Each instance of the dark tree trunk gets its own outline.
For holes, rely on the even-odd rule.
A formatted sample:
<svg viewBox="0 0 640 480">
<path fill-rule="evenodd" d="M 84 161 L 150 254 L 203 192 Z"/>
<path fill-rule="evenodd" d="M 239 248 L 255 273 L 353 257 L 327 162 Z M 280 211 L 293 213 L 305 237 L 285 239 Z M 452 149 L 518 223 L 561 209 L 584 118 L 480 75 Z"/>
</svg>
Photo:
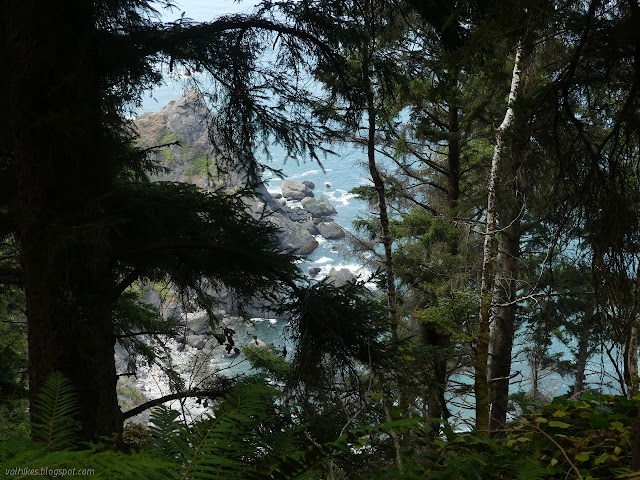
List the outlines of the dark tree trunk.
<svg viewBox="0 0 640 480">
<path fill-rule="evenodd" d="M 589 355 L 589 341 L 591 334 L 593 312 L 587 310 L 586 317 L 583 323 L 583 327 L 578 344 L 578 352 L 576 360 L 576 370 L 575 381 L 572 394 L 574 398 L 578 399 L 584 390 L 584 386 L 586 365 Z"/>
<path fill-rule="evenodd" d="M 491 312 L 494 301 L 495 269 L 494 248 L 493 244 L 496 236 L 497 216 L 498 212 L 497 189 L 501 167 L 504 155 L 505 138 L 513 128 L 515 117 L 515 105 L 521 93 L 522 61 L 523 53 L 522 42 L 519 40 L 517 48 L 513 71 L 507 110 L 501 124 L 496 130 L 496 138 L 489 179 L 485 234 L 483 253 L 483 261 L 481 287 L 480 295 L 481 301 L 476 349 L 476 367 L 474 385 L 476 400 L 476 428 L 480 436 L 486 437 L 490 434 L 491 414 L 491 366 L 489 360 L 489 355 L 491 344 Z M 510 352 L 509 354 L 509 369 L 510 367 Z"/>
<path fill-rule="evenodd" d="M 374 88 L 372 81 L 371 58 L 373 54 L 373 46 L 370 50 L 366 50 L 362 71 L 367 103 L 366 108 L 368 119 L 367 153 L 368 167 L 377 195 L 380 225 L 381 229 L 381 238 L 385 254 L 386 291 L 387 295 L 388 311 L 391 333 L 394 341 L 398 341 L 398 328 L 399 324 L 395 278 L 395 271 L 393 257 L 392 242 L 388 212 L 386 187 L 377 165 L 375 157 L 375 145 L 377 113 Z M 372 22 L 370 28 L 371 40 L 376 38 L 375 29 Z M 374 13 L 374 2 L 369 5 L 372 18 Z"/>
<path fill-rule="evenodd" d="M 449 139 L 448 144 L 449 148 L 448 157 L 448 166 L 447 189 L 449 214 L 454 215 L 459 204 L 460 190 L 460 149 L 459 126 L 459 118 L 458 107 L 450 102 L 448 109 L 448 121 Z M 456 256 L 459 248 L 457 242 L 449 242 L 449 253 Z M 451 82 L 454 87 L 457 80 L 457 76 Z"/>
<path fill-rule="evenodd" d="M 500 252 L 498 258 L 498 270 L 496 280 L 496 312 L 491 330 L 490 386 L 491 392 L 491 410 L 490 427 L 491 431 L 502 430 L 506 421 L 508 406 L 509 387 L 515 330 L 518 265 L 520 257 L 520 216 L 523 202 L 519 172 L 526 150 L 526 135 L 521 114 L 515 110 L 514 115 L 514 130 L 515 138 L 511 147 L 510 161 L 505 162 L 505 179 L 508 187 L 504 193 L 506 204 L 503 214 L 505 225 L 500 238 Z"/>
<path fill-rule="evenodd" d="M 634 307 L 627 326 L 625 330 L 625 335 L 623 347 L 624 361 L 624 377 L 627 390 L 627 396 L 632 399 L 638 392 L 639 387 L 638 368 L 638 325 L 636 309 Z"/>
<path fill-rule="evenodd" d="M 434 380 L 432 385 L 428 386 L 427 397 L 429 417 L 447 419 L 450 415 L 444 395 L 448 378 L 448 371 L 447 364 L 448 358 L 447 351 L 451 345 L 448 336 L 438 332 L 432 328 L 425 326 L 423 337 L 426 344 L 433 347 L 436 353 L 433 362 L 433 374 Z M 458 107 L 451 101 L 448 107 L 448 116 L 447 120 L 448 130 L 447 206 L 447 215 L 454 216 L 459 203 L 460 191 L 460 150 L 459 127 L 459 116 Z M 448 243 L 448 253 L 455 257 L 459 252 L 458 241 L 454 240 Z M 457 74 L 453 74 L 449 84 L 454 88 L 457 81 Z"/>
<path fill-rule="evenodd" d="M 368 154 L 368 163 L 369 169 L 378 198 L 379 217 L 382 234 L 382 241 L 385 254 L 386 291 L 387 297 L 389 318 L 392 337 L 394 341 L 398 341 L 398 328 L 399 322 L 397 308 L 397 295 L 396 290 L 392 243 L 386 199 L 386 190 L 383 179 L 378 169 L 375 158 L 376 111 L 373 102 L 373 92 L 370 92 L 369 104 L 367 110 L 369 118 L 369 124 L 367 148 Z"/>
<path fill-rule="evenodd" d="M 59 371 L 73 382 L 80 407 L 78 418 L 82 425 L 82 438 L 88 440 L 121 432 L 121 415 L 117 402 L 115 389 L 117 381 L 113 353 L 114 337 L 109 298 L 109 252 L 105 225 L 100 225 L 100 200 L 108 191 L 112 174 L 101 133 L 100 94 L 95 65 L 93 2 L 74 0 L 60 2 L 17 0 L 10 3 L 9 67 L 13 149 L 18 183 L 17 213 L 20 219 L 20 236 L 27 306 L 29 345 L 29 381 L 32 415 L 34 411 L 34 401 L 46 377 L 54 371 Z"/>
<path fill-rule="evenodd" d="M 491 353 L 489 374 L 491 403 L 490 420 L 490 430 L 500 436 L 505 425 L 508 408 L 508 400 L 517 307 L 517 280 L 519 271 L 522 209 L 524 204 L 524 184 L 520 177 L 520 171 L 528 151 L 529 135 L 527 124 L 527 113 L 519 106 L 513 106 L 513 121 L 510 144 L 510 155 L 505 155 L 502 167 L 502 181 L 504 185 L 502 208 L 500 214 L 503 226 L 499 238 L 500 243 L 496 276 L 496 313 L 491 328 Z M 521 62 L 526 66 L 532 47 L 526 38 L 522 44 Z M 527 80 L 526 67 L 520 70 L 520 90 L 525 91 Z"/>
<path fill-rule="evenodd" d="M 520 220 L 513 222 L 504 232 L 506 238 L 503 245 L 503 252 L 498 256 L 501 270 L 498 282 L 498 301 L 506 305 L 497 308 L 492 331 L 492 352 L 490 364 L 491 392 L 491 410 L 490 429 L 493 431 L 503 429 L 506 419 L 508 406 L 509 384 L 509 377 L 511 373 L 511 365 L 515 328 L 514 328 L 517 306 L 515 302 L 516 298 L 520 235 Z M 510 210 L 518 216 L 519 211 Z"/>
</svg>

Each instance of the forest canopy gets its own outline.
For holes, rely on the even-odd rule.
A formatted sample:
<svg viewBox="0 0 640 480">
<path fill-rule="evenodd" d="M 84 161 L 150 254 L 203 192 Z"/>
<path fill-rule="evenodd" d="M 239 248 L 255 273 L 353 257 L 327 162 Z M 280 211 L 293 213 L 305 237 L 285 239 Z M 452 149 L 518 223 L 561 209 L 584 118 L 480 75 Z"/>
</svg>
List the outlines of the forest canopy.
<svg viewBox="0 0 640 480">
<path fill-rule="evenodd" d="M 62 464 L 95 468 L 107 476 L 203 478 L 215 471 L 219 478 L 628 478 L 640 476 L 640 422 L 638 354 L 640 246 L 640 5 L 635 1 L 515 1 L 499 6 L 486 1 L 337 0 L 265 1 L 248 14 L 227 15 L 202 24 L 183 17 L 164 23 L 159 12 L 173 9 L 170 1 L 117 0 L 49 2 L 7 0 L 3 5 L 0 48 L 4 62 L 0 164 L 0 410 L 9 420 L 0 425 L 1 466 Z M 289 159 L 303 156 L 316 162 L 334 146 L 348 143 L 360 149 L 369 182 L 351 192 L 368 202 L 369 212 L 356 220 L 352 253 L 375 272 L 373 289 L 356 280 L 339 283 L 309 279 L 297 267 L 298 258 L 278 243 L 279 228 L 256 215 L 249 202 L 260 198 L 264 172 L 280 173 L 277 162 L 260 162 L 265 147 L 281 145 Z M 169 165 L 159 160 L 169 148 L 191 148 L 179 138 L 142 148 L 130 116 L 148 90 L 178 69 L 207 76 L 207 88 L 192 75 L 192 87 L 205 108 L 212 169 L 243 178 L 231 188 L 222 182 L 205 189 L 186 182 L 152 180 Z M 153 363 L 184 330 L 184 317 L 196 309 L 205 312 L 211 335 L 227 353 L 245 355 L 259 375 L 232 379 L 215 374 L 205 389 L 187 389 L 178 373 L 167 368 L 172 394 L 126 410 L 118 402 L 118 378 L 138 373 L 117 370 L 116 349 Z M 215 312 L 231 298 L 290 319 L 294 352 L 236 344 L 237 334 Z M 169 285 L 183 309 L 177 319 L 141 300 L 145 293 L 161 284 Z M 161 404 L 170 398 L 204 400 L 209 412 L 193 424 Z M 563 398 L 547 399 L 539 381 L 550 370 L 572 383 Z M 147 426 L 124 422 L 151 408 Z M 530 389 L 517 386 L 526 375 Z M 558 344 L 569 353 L 559 359 Z M 594 364 L 604 372 L 597 381 Z"/>
</svg>

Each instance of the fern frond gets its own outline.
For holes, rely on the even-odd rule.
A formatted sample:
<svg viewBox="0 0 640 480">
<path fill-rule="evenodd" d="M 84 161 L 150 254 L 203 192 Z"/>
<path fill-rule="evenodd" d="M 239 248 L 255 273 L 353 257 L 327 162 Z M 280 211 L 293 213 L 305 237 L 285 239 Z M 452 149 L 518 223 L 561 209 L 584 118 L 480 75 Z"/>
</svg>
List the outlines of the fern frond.
<svg viewBox="0 0 640 480">
<path fill-rule="evenodd" d="M 39 393 L 36 401 L 32 424 L 32 433 L 34 437 L 39 439 L 45 443 L 47 450 L 69 448 L 75 445 L 79 428 L 79 424 L 74 417 L 78 410 L 77 402 L 71 382 L 59 372 L 53 372 L 45 381 Z"/>
<path fill-rule="evenodd" d="M 177 411 L 171 410 L 162 405 L 153 409 L 150 419 L 149 430 L 150 437 L 148 447 L 162 452 L 163 454 L 171 456 L 177 453 L 177 449 L 175 443 L 177 438 L 184 434 L 184 428 L 176 420 L 179 415 Z"/>
<path fill-rule="evenodd" d="M 91 478 L 157 480 L 166 480 L 174 476 L 170 473 L 177 469 L 175 463 L 170 459 L 152 452 L 136 452 L 128 454 L 111 450 L 103 451 L 88 450 L 76 451 L 63 450 L 49 451 L 45 448 L 38 448 L 36 444 L 9 461 L 0 462 L 0 472 L 10 472 L 17 467 L 21 467 L 22 471 L 11 478 L 50 478 L 68 476 L 79 478 Z M 28 471 L 37 472 L 31 476 Z"/>
<path fill-rule="evenodd" d="M 256 440 L 255 429 L 266 416 L 266 408 L 269 403 L 268 398 L 273 395 L 273 390 L 263 384 L 254 383 L 247 385 L 241 385 L 234 389 L 214 412 L 214 416 L 200 422 L 194 426 L 185 442 L 183 442 L 185 459 L 184 469 L 179 478 L 184 479 L 210 479 L 242 478 L 242 473 L 248 470 L 260 453 Z"/>
<path fill-rule="evenodd" d="M 10 439 L 8 440 L 0 441 L 0 460 L 7 460 L 13 458 L 29 446 L 29 441 L 25 439 Z"/>
</svg>

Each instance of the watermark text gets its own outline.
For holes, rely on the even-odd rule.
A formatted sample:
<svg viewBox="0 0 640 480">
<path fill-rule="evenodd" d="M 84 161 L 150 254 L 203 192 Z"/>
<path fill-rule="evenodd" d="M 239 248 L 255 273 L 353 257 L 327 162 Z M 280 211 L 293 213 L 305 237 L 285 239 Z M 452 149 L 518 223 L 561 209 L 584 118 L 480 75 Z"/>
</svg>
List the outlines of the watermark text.
<svg viewBox="0 0 640 480">
<path fill-rule="evenodd" d="M 69 476 L 83 477 L 95 475 L 95 469 L 62 468 L 52 468 L 48 467 L 34 468 L 26 468 L 17 467 L 5 470 L 5 476 L 40 476 L 53 478 Z"/>
</svg>

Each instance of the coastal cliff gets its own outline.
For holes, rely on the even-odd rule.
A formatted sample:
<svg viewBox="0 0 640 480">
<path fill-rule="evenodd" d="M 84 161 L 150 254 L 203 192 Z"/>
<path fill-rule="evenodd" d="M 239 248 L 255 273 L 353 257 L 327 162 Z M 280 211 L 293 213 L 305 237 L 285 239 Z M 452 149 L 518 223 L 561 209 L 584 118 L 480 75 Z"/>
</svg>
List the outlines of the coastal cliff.
<svg viewBox="0 0 640 480">
<path fill-rule="evenodd" d="M 158 112 L 146 113 L 135 120 L 134 124 L 138 134 L 138 147 L 153 149 L 152 158 L 162 170 L 150 176 L 152 181 L 167 181 L 192 183 L 204 189 L 226 188 L 235 189 L 244 187 L 247 181 L 239 166 L 231 168 L 227 165 L 219 165 L 212 153 L 213 148 L 209 138 L 208 118 L 210 113 L 201 97 L 195 89 L 188 89 L 175 101 L 171 102 Z M 289 252 L 300 255 L 306 255 L 314 251 L 318 244 L 310 231 L 308 223 L 312 218 L 310 214 L 303 218 L 293 209 L 283 207 L 282 203 L 268 192 L 264 185 L 260 184 L 254 189 L 257 196 L 244 199 L 248 211 L 256 218 L 262 218 L 276 226 L 280 231 L 278 238 L 280 247 Z"/>
</svg>

